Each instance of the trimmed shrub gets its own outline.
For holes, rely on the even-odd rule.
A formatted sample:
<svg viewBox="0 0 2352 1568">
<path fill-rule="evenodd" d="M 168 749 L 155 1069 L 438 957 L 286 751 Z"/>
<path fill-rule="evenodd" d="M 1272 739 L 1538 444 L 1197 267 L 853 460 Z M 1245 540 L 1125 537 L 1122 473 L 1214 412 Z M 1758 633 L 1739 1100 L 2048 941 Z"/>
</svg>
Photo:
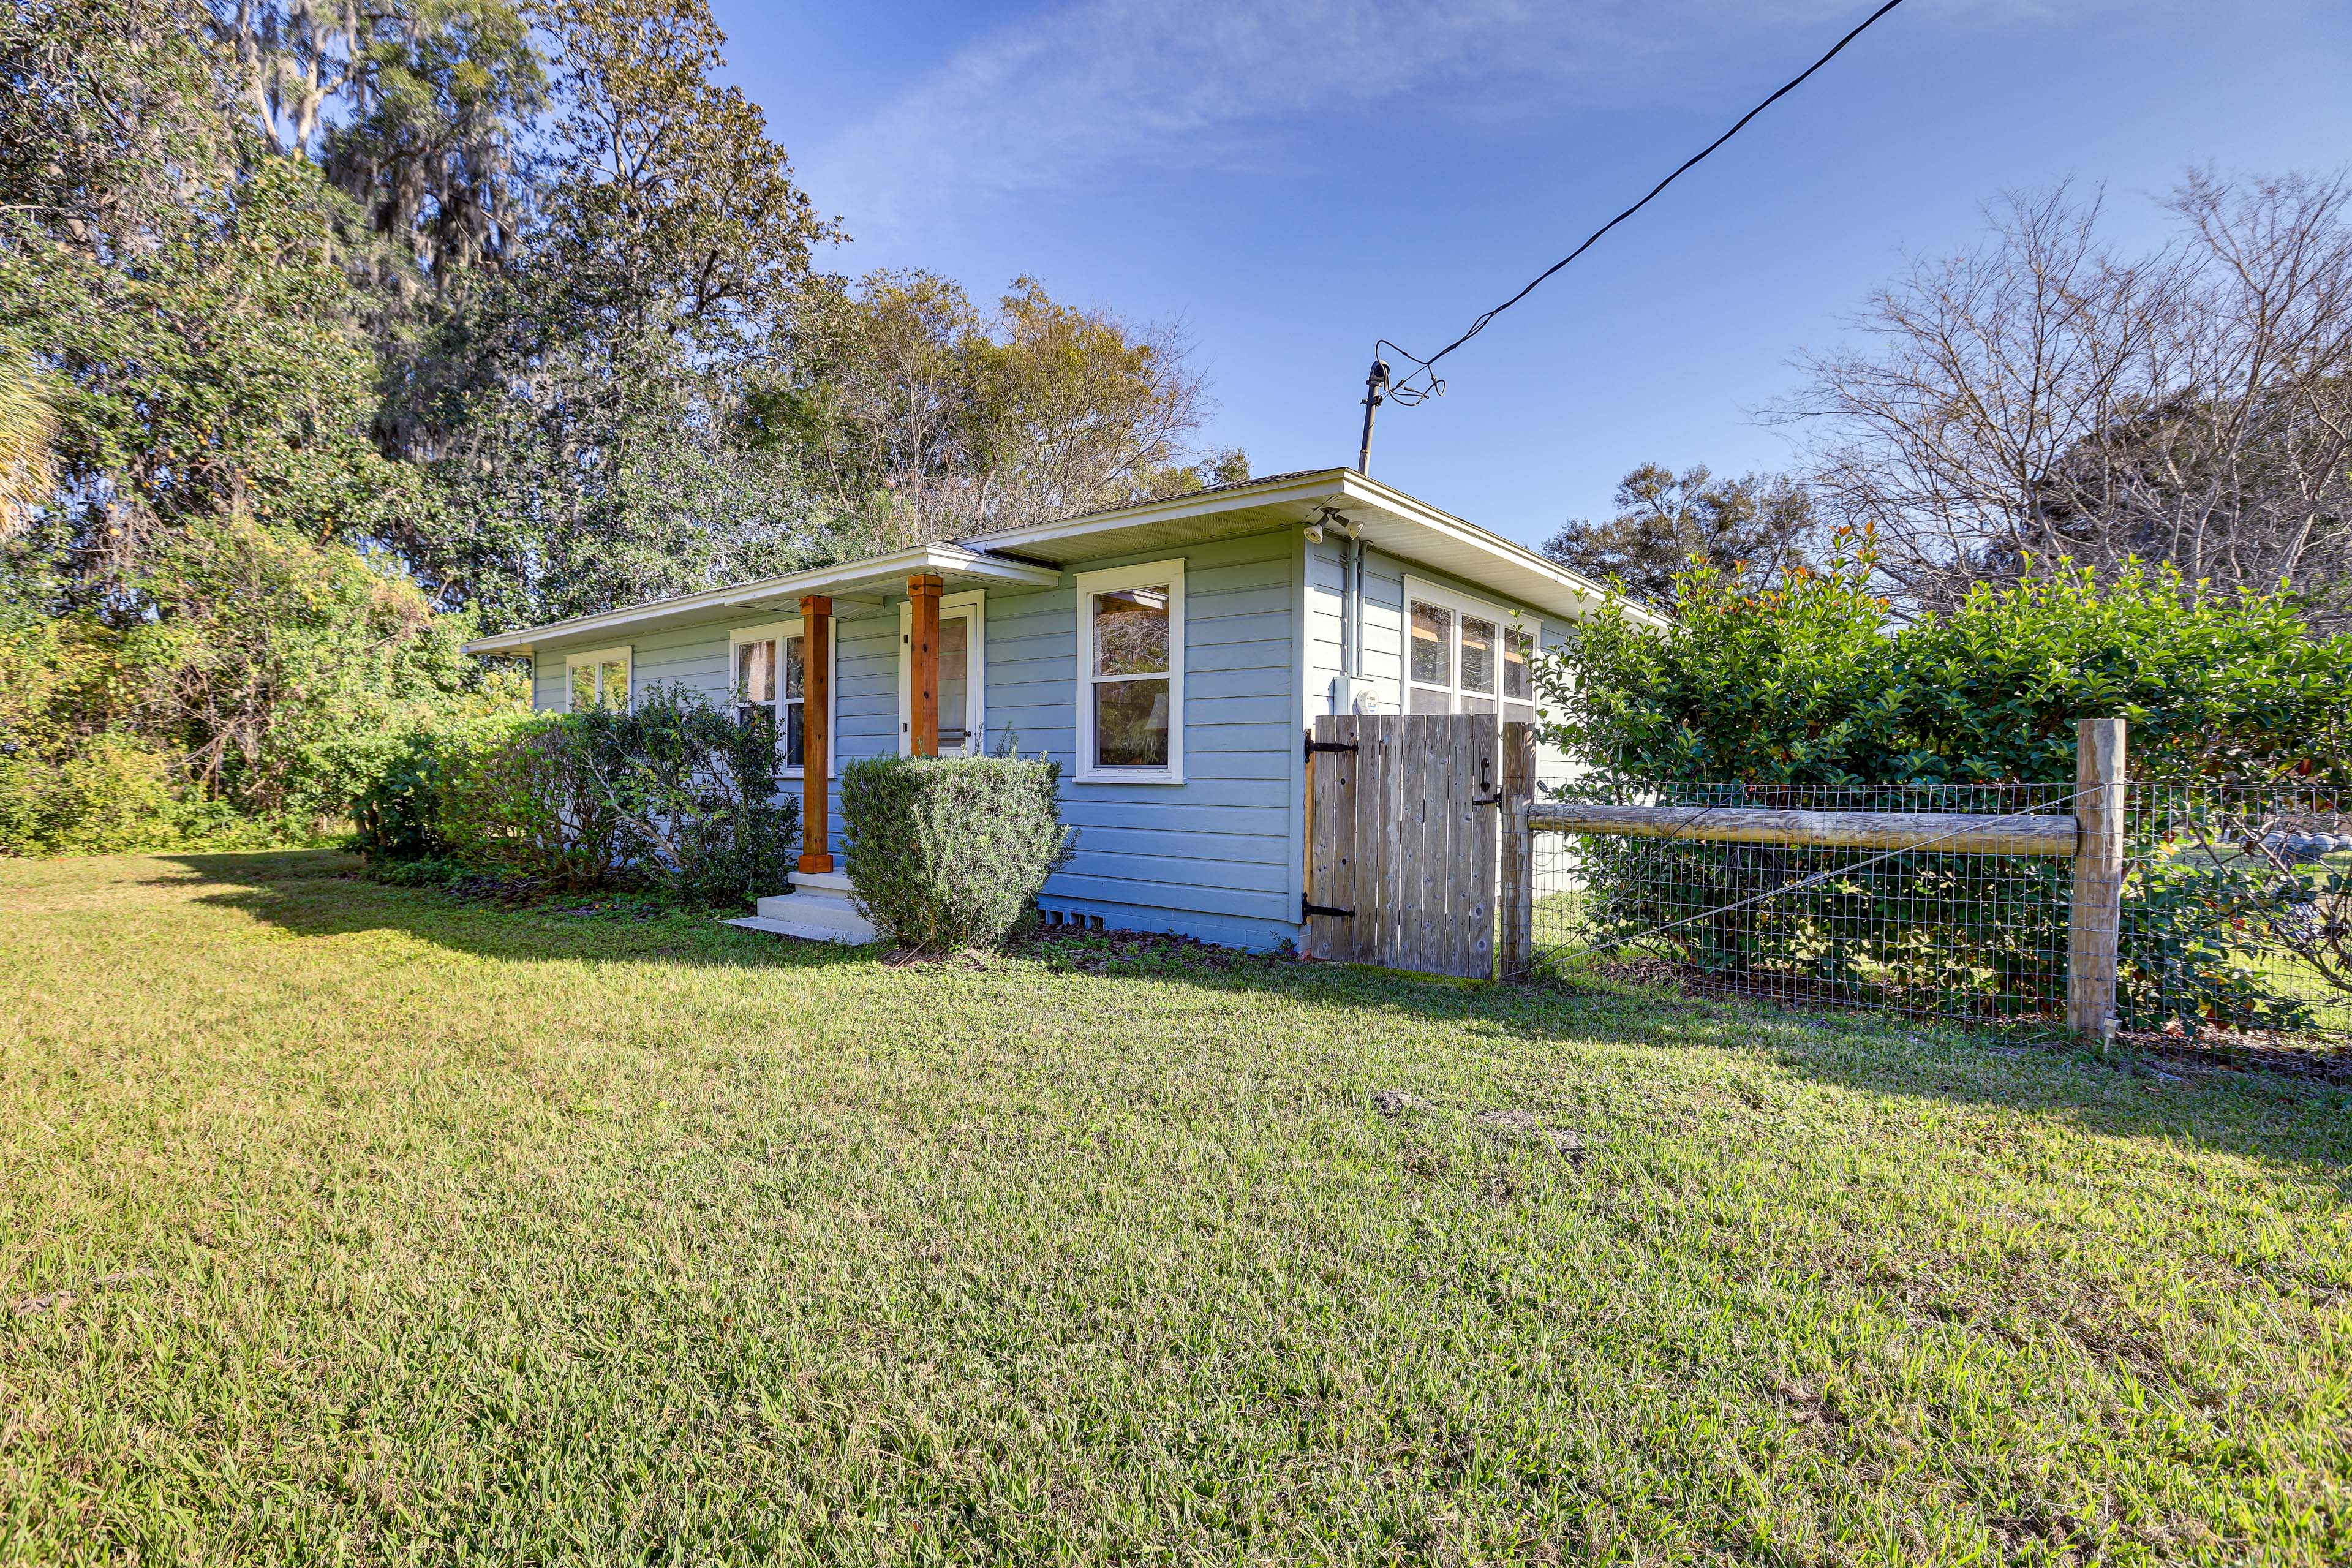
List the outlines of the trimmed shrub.
<svg viewBox="0 0 2352 1568">
<path fill-rule="evenodd" d="M 888 757 L 855 762 L 842 769 L 842 803 L 847 872 L 858 907 L 894 947 L 923 952 L 940 952 L 1000 942 L 1030 913 L 1047 877 L 1067 856 L 1073 834 L 1061 824 L 1058 808 L 1059 765 L 1048 760 L 998 756 L 951 759 Z"/>
</svg>

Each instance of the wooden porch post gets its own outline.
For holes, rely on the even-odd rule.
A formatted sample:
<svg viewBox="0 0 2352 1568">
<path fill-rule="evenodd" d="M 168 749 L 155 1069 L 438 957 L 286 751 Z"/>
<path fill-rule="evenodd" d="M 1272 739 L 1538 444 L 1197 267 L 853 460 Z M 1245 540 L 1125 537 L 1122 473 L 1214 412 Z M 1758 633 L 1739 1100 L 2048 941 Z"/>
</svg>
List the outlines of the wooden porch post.
<svg viewBox="0 0 2352 1568">
<path fill-rule="evenodd" d="M 830 596 L 812 595 L 802 598 L 803 754 L 803 851 L 796 868 L 805 874 L 831 873 L 835 868 L 829 847 L 828 801 L 830 747 L 829 722 L 829 689 L 832 605 Z"/>
<path fill-rule="evenodd" d="M 909 753 L 918 756 L 937 756 L 939 746 L 939 612 L 943 582 L 938 575 L 910 575 L 907 587 L 911 603 L 911 683 Z"/>
</svg>

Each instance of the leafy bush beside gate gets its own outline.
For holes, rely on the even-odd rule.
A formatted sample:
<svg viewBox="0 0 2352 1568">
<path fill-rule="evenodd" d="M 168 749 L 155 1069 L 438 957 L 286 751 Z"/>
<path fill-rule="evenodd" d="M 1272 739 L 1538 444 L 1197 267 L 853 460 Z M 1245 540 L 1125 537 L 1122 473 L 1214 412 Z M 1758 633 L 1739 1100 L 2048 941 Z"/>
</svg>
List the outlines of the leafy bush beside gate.
<svg viewBox="0 0 2352 1568">
<path fill-rule="evenodd" d="M 1773 593 L 1749 593 L 1711 569 L 1685 574 L 1664 627 L 1612 607 L 1580 626 L 1538 677 L 1559 720 L 1552 739 L 1597 771 L 1578 790 L 1600 798 L 1807 809 L 2000 812 L 2027 802 L 2071 814 L 2075 720 L 2119 714 L 2129 721 L 2131 775 L 2184 779 L 2168 800 L 2252 776 L 2276 795 L 2290 779 L 2303 813 L 2333 811 L 2335 788 L 2352 784 L 2352 639 L 2315 640 L 2293 595 L 2200 597 L 2174 573 L 2135 569 L 2104 587 L 2075 573 L 1978 590 L 1953 613 L 1892 628 L 1859 552 Z M 1588 840 L 1574 847 L 1577 942 L 1602 948 L 1640 939 L 1650 952 L 1702 974 L 1972 1017 L 2046 1013 L 2065 995 L 2070 879 L 2064 861 L 1916 850 L 1883 858 L 1866 851 L 1644 840 Z M 2129 818 L 2118 1005 L 2125 1027 L 2310 1027 L 2313 1003 L 2281 982 L 2294 932 L 2334 919 L 2312 876 L 2257 858 L 2184 852 L 2174 816 L 2136 809 Z"/>
<path fill-rule="evenodd" d="M 1044 759 L 995 756 L 950 759 L 883 757 L 849 763 L 841 773 L 846 870 L 858 905 L 892 945 L 921 952 L 948 952 L 1002 942 L 1030 911 L 1048 875 L 1066 858 L 1072 836 L 1058 817 L 1058 764 Z"/>
</svg>

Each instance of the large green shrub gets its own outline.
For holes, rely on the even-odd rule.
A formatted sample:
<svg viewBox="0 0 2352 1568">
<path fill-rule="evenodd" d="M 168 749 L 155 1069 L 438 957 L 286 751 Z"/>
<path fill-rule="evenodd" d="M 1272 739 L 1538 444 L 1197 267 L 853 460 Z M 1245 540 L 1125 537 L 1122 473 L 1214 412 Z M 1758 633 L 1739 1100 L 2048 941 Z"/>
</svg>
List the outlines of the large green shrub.
<svg viewBox="0 0 2352 1568">
<path fill-rule="evenodd" d="M 2131 771 L 2139 777 L 2273 775 L 2294 770 L 2352 783 L 2352 638 L 2315 639 L 2294 595 L 2200 595 L 2175 570 L 2135 567 L 2105 586 L 2074 571 L 1998 586 L 1979 584 L 1958 610 L 1895 627 L 1870 585 L 1867 551 L 1853 550 L 1781 588 L 1756 593 L 1713 568 L 1683 574 L 1663 626 L 1617 602 L 1573 626 L 1562 648 L 1538 664 L 1538 686 L 1559 718 L 1554 739 L 1607 776 L 1763 784 L 1864 784 L 2073 781 L 2075 720 L 2123 716 L 2130 724 Z"/>
<path fill-rule="evenodd" d="M 695 690 L 659 683 L 642 693 L 628 710 L 595 709 L 570 717 L 588 778 L 613 817 L 622 851 L 634 865 L 679 896 L 702 902 L 746 901 L 785 889 L 799 833 L 799 801 L 779 793 L 779 740 L 772 710 L 764 707 L 720 708 Z"/>
<path fill-rule="evenodd" d="M 591 889 L 633 879 L 616 812 L 589 769 L 583 731 L 571 715 L 537 714 L 501 733 L 480 737 L 460 734 L 444 741 L 432 775 L 422 786 L 431 795 L 435 824 L 429 841 L 449 858 L 484 870 L 526 878 L 557 888 Z"/>
<path fill-rule="evenodd" d="M 1059 766 L 1048 760 L 995 756 L 953 759 L 886 757 L 852 763 L 842 770 L 842 808 L 848 874 L 858 906 L 892 945 L 927 953 L 1000 942 L 1030 910 L 1047 877 L 1066 858 L 1073 834 L 1061 824 L 1058 807 Z"/>
<path fill-rule="evenodd" d="M 2121 715 L 2129 722 L 2130 771 L 2136 778 L 2352 784 L 2352 639 L 2315 639 L 2294 595 L 2200 595 L 2173 571 L 2135 569 L 2104 586 L 2075 572 L 1976 591 L 1952 614 L 1891 626 L 1860 551 L 1772 592 L 1752 592 L 1712 569 L 1684 574 L 1665 625 L 1613 605 L 1579 626 L 1538 677 L 1559 718 L 1552 738 L 1596 771 L 1577 788 L 1605 796 L 1638 781 L 1696 805 L 1979 812 L 2019 809 L 2022 795 L 1974 785 L 2038 785 L 2045 809 L 2066 810 L 2078 717 Z M 1598 839 L 1580 846 L 1586 921 L 1600 943 L 1642 940 L 1702 972 L 1822 984 L 1844 995 L 1996 1016 L 2032 1010 L 2064 991 L 2068 877 L 2063 864 L 1916 851 L 1889 858 L 1851 850 Z M 2121 945 L 2120 1011 L 2126 1026 L 2293 1026 L 2306 1016 L 2253 958 L 2304 902 L 2295 882 L 2178 855 L 2150 815 L 2135 812 Z"/>
<path fill-rule="evenodd" d="M 657 686 L 640 695 L 634 710 L 472 721 L 415 730 L 396 739 L 355 811 L 354 847 L 389 861 L 439 859 L 567 889 L 650 884 L 703 904 L 747 901 L 784 888 L 798 834 L 798 802 L 778 795 L 774 719 L 762 709 L 732 712 L 688 689 Z"/>
</svg>

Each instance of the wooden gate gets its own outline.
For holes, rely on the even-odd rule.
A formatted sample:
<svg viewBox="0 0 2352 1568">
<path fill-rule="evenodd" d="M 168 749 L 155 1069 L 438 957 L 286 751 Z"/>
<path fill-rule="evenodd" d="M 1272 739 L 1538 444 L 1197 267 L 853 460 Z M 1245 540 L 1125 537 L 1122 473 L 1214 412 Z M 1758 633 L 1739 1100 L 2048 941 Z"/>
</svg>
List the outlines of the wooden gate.
<svg viewBox="0 0 2352 1568">
<path fill-rule="evenodd" d="M 1308 746 L 1309 810 L 1306 921 L 1308 952 L 1314 957 L 1485 979 L 1493 973 L 1500 789 L 1500 729 L 1494 715 L 1318 717 Z"/>
</svg>

